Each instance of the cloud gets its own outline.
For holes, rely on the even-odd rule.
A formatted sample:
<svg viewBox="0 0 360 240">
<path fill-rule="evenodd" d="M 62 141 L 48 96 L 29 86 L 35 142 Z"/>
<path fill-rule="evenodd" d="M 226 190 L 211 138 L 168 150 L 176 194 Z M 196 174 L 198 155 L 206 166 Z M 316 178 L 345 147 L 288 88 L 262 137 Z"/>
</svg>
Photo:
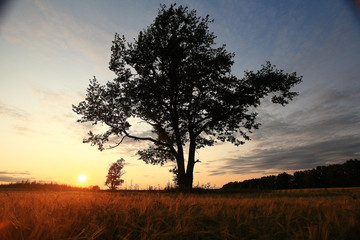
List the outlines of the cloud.
<svg viewBox="0 0 360 240">
<path fill-rule="evenodd" d="M 357 103 L 360 102 L 360 96 L 356 87 L 355 88 L 343 91 L 333 89 L 324 91 L 315 95 L 309 94 L 300 104 L 288 111 L 283 111 L 276 107 L 270 106 L 266 101 L 260 112 L 260 120 L 263 124 L 258 131 L 253 134 L 252 138 L 256 145 L 252 151 L 246 155 L 232 154 L 234 156 L 223 160 L 226 164 L 216 169 L 210 166 L 210 175 L 218 175 L 230 173 L 241 174 L 257 173 L 260 174 L 269 174 L 267 171 L 276 169 L 280 171 L 303 169 L 312 168 L 321 165 L 344 161 L 351 158 L 360 158 L 360 110 Z M 305 100 L 309 103 L 304 104 Z"/>
<path fill-rule="evenodd" d="M 32 175 L 27 171 L 22 172 L 18 171 L 0 171 L 0 182 L 6 182 L 8 183 L 13 182 L 24 181 L 29 180 L 34 178 L 30 176 Z"/>
<path fill-rule="evenodd" d="M 28 171 L 21 172 L 17 171 L 0 171 L 0 174 L 11 175 L 30 175 L 30 172 Z"/>
<path fill-rule="evenodd" d="M 222 166 L 207 165 L 206 168 L 211 176 L 227 174 L 260 174 L 264 175 L 277 174 L 282 171 L 289 171 L 313 168 L 319 165 L 325 165 L 333 163 L 343 162 L 351 158 L 360 158 L 360 108 L 359 104 L 360 100 L 359 87 L 355 84 L 352 88 L 347 89 L 335 88 L 326 88 L 310 91 L 298 97 L 295 102 L 284 108 L 275 106 L 266 99 L 260 110 L 259 120 L 263 125 L 251 136 L 255 146 L 246 154 L 239 154 L 240 150 L 236 152 L 229 152 L 228 158 L 224 158 Z"/>
<path fill-rule="evenodd" d="M 33 92 L 40 97 L 41 97 L 41 100 L 45 102 L 50 102 L 55 103 L 61 100 L 65 97 L 67 97 L 67 94 L 65 93 L 60 93 L 52 91 L 50 91 L 42 89 L 33 89 Z"/>
<path fill-rule="evenodd" d="M 79 118 L 72 110 L 72 104 L 78 100 L 75 99 L 80 99 L 80 96 L 85 99 L 85 95 L 81 95 L 76 91 L 68 90 L 70 91 L 61 90 L 55 91 L 51 90 L 47 90 L 36 88 L 38 89 L 33 89 L 33 92 L 39 100 L 41 106 L 42 112 L 43 110 L 42 116 L 46 116 L 49 121 L 60 124 L 64 126 L 69 130 L 78 132 L 79 126 L 75 121 Z M 92 129 L 91 125 L 88 126 Z M 84 131 L 80 128 L 81 132 Z"/>
<path fill-rule="evenodd" d="M 108 57 L 103 51 L 109 52 L 109 46 L 114 34 L 110 34 L 100 28 L 85 22 L 65 12 L 56 10 L 51 4 L 44 1 L 36 1 L 34 2 L 24 2 L 18 5 L 18 9 L 24 8 L 28 11 L 15 11 L 13 15 L 9 20 L 2 30 L 4 38 L 10 42 L 20 44 L 30 50 L 35 54 L 40 55 L 49 60 L 66 58 L 66 61 L 75 62 L 81 61 L 82 62 L 91 60 L 97 64 L 107 63 Z"/>
<path fill-rule="evenodd" d="M 16 125 L 15 124 L 12 128 L 14 129 L 16 133 L 23 136 L 26 135 L 40 135 L 44 136 L 49 134 L 41 131 L 39 131 L 34 129 L 26 126 Z"/>
<path fill-rule="evenodd" d="M 210 170 L 210 175 L 235 174 L 264 173 L 268 170 L 288 171 L 314 168 L 316 166 L 342 162 L 352 158 L 360 158 L 360 136 L 354 135 L 329 140 L 296 147 L 268 148 L 256 150 L 253 150 L 253 153 L 247 156 L 241 156 L 224 159 L 225 165 L 216 169 Z"/>
<path fill-rule="evenodd" d="M 34 135 L 32 134 L 41 135 L 46 135 L 46 133 L 35 129 L 33 124 L 34 124 L 33 114 L 31 115 L 25 111 L 20 108 L 3 104 L 4 103 L 0 103 L 0 115 L 2 119 L 2 120 L 7 118 L 11 120 L 10 122 L 9 129 L 12 129 L 14 133 L 24 136 L 25 135 Z"/>
<path fill-rule="evenodd" d="M 274 140 L 275 138 L 282 143 L 281 138 L 287 141 L 292 138 L 296 143 L 313 141 L 310 139 L 326 139 L 335 136 L 342 136 L 356 132 L 360 134 L 360 106 L 356 103 L 360 102 L 360 96 L 359 92 L 360 88 L 355 86 L 351 89 L 344 90 L 332 89 L 320 89 L 316 93 L 312 92 L 298 96 L 295 101 L 284 108 L 280 107 L 276 107 L 267 103 L 260 109 L 259 121 L 263 123 L 259 130 L 254 133 L 253 140 L 264 141 L 267 143 L 267 139 Z"/>
<path fill-rule="evenodd" d="M 53 113 L 57 112 L 63 114 L 69 114 L 70 111 L 71 113 L 71 105 L 74 100 L 74 95 L 77 95 L 76 91 L 71 93 L 73 94 L 69 94 L 69 92 L 62 91 L 60 90 L 56 91 L 40 89 L 33 89 L 33 93 L 38 97 L 43 107 L 49 110 Z"/>
<path fill-rule="evenodd" d="M 29 116 L 29 114 L 25 111 L 17 107 L 6 105 L 0 102 L 0 116 L 6 117 L 17 120 L 28 120 Z"/>
</svg>

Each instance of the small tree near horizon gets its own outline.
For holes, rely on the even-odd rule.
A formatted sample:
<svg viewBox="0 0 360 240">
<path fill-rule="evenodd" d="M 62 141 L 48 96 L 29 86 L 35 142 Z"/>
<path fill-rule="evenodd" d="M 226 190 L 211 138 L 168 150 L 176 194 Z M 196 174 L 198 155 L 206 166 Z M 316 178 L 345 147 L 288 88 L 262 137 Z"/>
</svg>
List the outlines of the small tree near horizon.
<svg viewBox="0 0 360 240">
<path fill-rule="evenodd" d="M 150 164 L 163 164 L 170 161 L 177 165 L 172 171 L 176 175 L 175 180 L 181 190 L 190 190 L 193 185 L 193 175 L 195 164 L 199 162 L 195 156 L 196 150 L 208 146 L 213 146 L 217 141 L 230 142 L 237 146 L 243 144 L 245 140 L 250 140 L 249 134 L 261 125 L 257 120 L 257 110 L 262 100 L 270 95 L 273 103 L 286 105 L 298 94 L 290 89 L 301 81 L 302 77 L 298 77 L 295 72 L 286 73 L 268 62 L 258 71 L 245 71 L 244 77 L 238 78 L 231 73 L 234 54 L 227 52 L 224 45 L 218 47 L 215 42 L 216 37 L 209 29 L 209 24 L 213 22 L 208 15 L 200 18 L 194 10 L 174 4 L 169 7 L 162 5 L 155 20 L 149 27 L 141 31 L 133 43 L 128 43 L 125 38 L 116 33 L 111 49 L 112 53 L 109 67 L 116 75 L 115 79 L 102 86 L 95 78 L 90 81 L 85 100 L 73 107 L 73 111 L 82 116 L 79 122 L 101 123 L 109 128 L 103 133 L 94 133 L 89 130 L 89 137 L 83 141 L 95 145 L 102 151 L 106 142 L 118 140 L 114 147 L 119 146 L 126 139 L 149 142 L 148 147 L 138 151 L 139 159 Z M 130 123 L 133 118 L 140 120 L 151 128 L 151 132 L 137 131 Z"/>
<path fill-rule="evenodd" d="M 106 177 L 106 180 L 105 185 L 109 187 L 110 190 L 117 190 L 117 187 L 121 185 L 124 181 L 125 180 L 121 179 L 121 176 L 125 174 L 125 171 L 123 171 L 125 160 L 122 158 L 111 164 L 111 165 L 108 171 L 108 173 Z"/>
</svg>

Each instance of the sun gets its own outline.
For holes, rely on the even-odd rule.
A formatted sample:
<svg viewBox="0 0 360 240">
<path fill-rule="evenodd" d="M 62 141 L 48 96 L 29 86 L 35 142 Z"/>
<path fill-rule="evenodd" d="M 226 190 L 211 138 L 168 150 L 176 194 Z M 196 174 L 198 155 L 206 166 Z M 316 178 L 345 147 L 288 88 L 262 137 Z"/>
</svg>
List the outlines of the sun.
<svg viewBox="0 0 360 240">
<path fill-rule="evenodd" d="M 82 174 L 78 177 L 78 181 L 81 182 L 85 182 L 87 178 L 86 175 Z"/>
</svg>

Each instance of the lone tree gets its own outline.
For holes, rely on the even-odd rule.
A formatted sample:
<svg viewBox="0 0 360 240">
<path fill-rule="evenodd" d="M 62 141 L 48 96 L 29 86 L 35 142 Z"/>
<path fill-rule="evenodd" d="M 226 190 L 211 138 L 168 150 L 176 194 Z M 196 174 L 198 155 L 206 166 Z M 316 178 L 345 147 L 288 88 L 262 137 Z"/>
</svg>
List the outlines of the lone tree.
<svg viewBox="0 0 360 240">
<path fill-rule="evenodd" d="M 245 71 L 244 77 L 239 78 L 231 74 L 234 54 L 227 52 L 224 45 L 216 47 L 214 33 L 209 31 L 208 24 L 214 22 L 208 17 L 198 17 L 195 10 L 189 11 L 187 7 L 173 5 L 169 7 L 162 5 L 153 23 L 139 34 L 133 43 L 127 43 L 124 36 L 116 34 L 111 48 L 112 52 L 109 68 L 118 76 L 104 85 L 100 85 L 94 76 L 90 82 L 85 99 L 72 109 L 81 116 L 80 122 L 102 123 L 109 128 L 105 133 L 95 134 L 90 131 L 89 137 L 83 141 L 98 146 L 100 150 L 104 150 L 104 144 L 114 137 L 118 139 L 116 146 L 120 145 L 124 139 L 148 141 L 148 148 L 138 151 L 141 160 L 151 164 L 163 164 L 169 160 L 177 163 L 173 171 L 176 175 L 176 182 L 181 190 L 192 189 L 194 165 L 198 162 L 195 157 L 196 149 L 214 145 L 217 141 L 230 142 L 237 146 L 250 139 L 249 134 L 261 124 L 256 121 L 257 114 L 256 109 L 264 98 L 271 94 L 273 103 L 285 105 L 298 94 L 289 90 L 301 81 L 302 77 L 298 77 L 295 72 L 290 74 L 277 69 L 268 62 L 257 72 Z M 139 134 L 131 129 L 129 119 L 140 119 L 152 127 L 152 134 Z M 187 162 L 185 158 L 185 149 L 187 149 Z"/>
<path fill-rule="evenodd" d="M 124 181 L 121 177 L 121 176 L 126 173 L 123 170 L 124 165 L 125 161 L 123 158 L 121 158 L 111 165 L 108 171 L 108 173 L 106 177 L 106 180 L 105 185 L 109 187 L 110 190 L 116 190 L 118 186 L 120 186 Z"/>
</svg>

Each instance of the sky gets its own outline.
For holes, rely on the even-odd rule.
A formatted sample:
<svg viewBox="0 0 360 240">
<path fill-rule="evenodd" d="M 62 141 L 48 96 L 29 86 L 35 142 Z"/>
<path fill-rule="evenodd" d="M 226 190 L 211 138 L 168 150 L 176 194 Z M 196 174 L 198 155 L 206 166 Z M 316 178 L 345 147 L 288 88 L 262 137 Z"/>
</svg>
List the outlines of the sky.
<svg viewBox="0 0 360 240">
<path fill-rule="evenodd" d="M 92 0 L 17 0 L 0 2 L 0 183 L 14 182 L 23 180 L 52 182 L 80 186 L 98 185 L 103 189 L 108 167 L 120 157 L 126 160 L 123 188 L 156 186 L 162 188 L 174 178 L 169 171 L 175 166 L 171 163 L 160 166 L 148 165 L 138 159 L 136 152 L 144 147 L 144 142 L 127 142 L 116 148 L 100 152 L 96 147 L 82 142 L 91 126 L 75 122 L 79 117 L 72 110 L 72 104 L 76 105 L 84 99 L 89 80 L 94 76 L 103 84 L 116 77 L 108 68 L 111 53 L 110 49 L 115 32 L 124 35 L 131 43 L 139 32 L 151 24 L 156 16 L 161 3 L 169 5 L 175 2 L 196 10 L 199 16 L 210 15 L 214 20 L 209 29 L 217 36 L 216 42 L 219 46 L 225 43 L 227 51 L 235 53 L 233 74 L 241 78 L 245 70 L 257 70 L 268 61 L 287 72 L 295 72 L 303 77 L 303 82 L 294 88 L 300 94 L 286 107 L 272 105 L 266 98 L 259 109 L 260 129 L 251 135 L 251 140 L 238 147 L 225 142 L 199 150 L 196 157 L 202 162 L 196 164 L 194 174 L 194 186 L 210 183 L 212 187 L 219 187 L 231 181 L 238 181 L 273 174 L 313 168 L 317 166 L 344 162 L 349 159 L 360 158 L 360 2 L 348 0 L 298 0 L 278 1 L 256 0 L 252 1 L 240 0 L 163 1 L 151 0 L 98 1 Z M 80 174 L 85 174 L 88 178 L 83 184 L 77 181 Z"/>
</svg>

